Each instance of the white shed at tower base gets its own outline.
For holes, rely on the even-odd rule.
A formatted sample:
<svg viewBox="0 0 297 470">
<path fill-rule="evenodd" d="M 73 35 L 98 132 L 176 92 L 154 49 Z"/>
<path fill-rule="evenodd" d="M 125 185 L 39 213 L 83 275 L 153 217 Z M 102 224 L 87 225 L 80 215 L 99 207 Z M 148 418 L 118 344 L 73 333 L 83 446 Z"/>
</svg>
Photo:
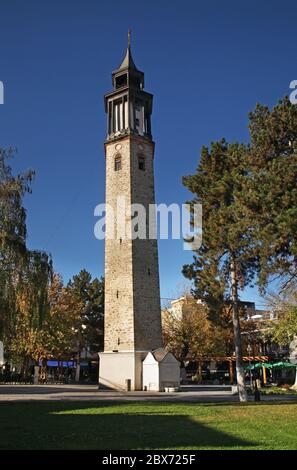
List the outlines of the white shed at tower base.
<svg viewBox="0 0 297 470">
<path fill-rule="evenodd" d="M 174 356 L 163 348 L 160 348 L 148 353 L 146 357 L 143 361 L 143 389 L 149 391 L 164 391 L 166 387 L 179 387 L 180 383 L 180 364 Z"/>
</svg>

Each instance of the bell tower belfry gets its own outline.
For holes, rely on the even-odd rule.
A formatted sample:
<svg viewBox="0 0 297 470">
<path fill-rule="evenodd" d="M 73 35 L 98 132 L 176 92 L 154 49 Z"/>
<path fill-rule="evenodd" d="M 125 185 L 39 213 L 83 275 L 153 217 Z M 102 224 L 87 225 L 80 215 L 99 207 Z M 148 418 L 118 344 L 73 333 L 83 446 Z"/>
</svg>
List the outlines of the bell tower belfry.
<svg viewBox="0 0 297 470">
<path fill-rule="evenodd" d="M 134 215 L 139 216 L 137 212 L 125 213 L 125 232 L 118 232 L 119 200 L 124 201 L 127 209 L 134 204 L 139 204 L 144 208 L 148 217 L 150 205 L 155 203 L 154 184 L 154 145 L 151 132 L 151 120 L 153 96 L 144 90 L 144 73 L 137 69 L 132 57 L 129 32 L 127 49 L 124 59 L 119 68 L 112 73 L 113 90 L 105 95 L 105 109 L 107 116 L 107 135 L 105 143 L 106 173 L 106 205 L 105 274 L 105 299 L 104 352 L 100 353 L 99 384 L 116 389 L 125 389 L 127 383 L 131 384 L 131 390 L 140 390 L 142 386 L 142 362 L 149 352 L 162 346 L 160 299 L 157 240 L 149 237 L 149 228 L 147 220 L 145 237 L 133 237 L 135 229 Z"/>
</svg>

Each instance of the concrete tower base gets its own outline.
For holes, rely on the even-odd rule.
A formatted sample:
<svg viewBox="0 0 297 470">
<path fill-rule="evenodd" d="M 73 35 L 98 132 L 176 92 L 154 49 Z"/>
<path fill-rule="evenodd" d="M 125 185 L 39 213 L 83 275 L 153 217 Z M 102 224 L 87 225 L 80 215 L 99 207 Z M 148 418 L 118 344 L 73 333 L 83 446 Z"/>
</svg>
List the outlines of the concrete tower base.
<svg viewBox="0 0 297 470">
<path fill-rule="evenodd" d="M 125 391 L 129 389 L 126 387 L 130 384 L 130 391 L 142 390 L 142 361 L 147 356 L 148 351 L 141 352 L 129 351 L 125 352 L 119 351 L 121 352 L 105 352 L 99 353 L 99 388 L 108 388 Z"/>
</svg>

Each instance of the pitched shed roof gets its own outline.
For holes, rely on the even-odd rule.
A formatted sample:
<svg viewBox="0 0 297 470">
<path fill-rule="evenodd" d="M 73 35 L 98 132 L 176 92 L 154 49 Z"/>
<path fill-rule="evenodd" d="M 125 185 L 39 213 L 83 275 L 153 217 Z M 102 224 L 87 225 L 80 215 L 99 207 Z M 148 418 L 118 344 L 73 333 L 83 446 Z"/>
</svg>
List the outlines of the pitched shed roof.
<svg viewBox="0 0 297 470">
<path fill-rule="evenodd" d="M 168 351 L 164 348 L 159 348 L 153 351 L 152 350 L 152 354 L 157 362 L 161 362 L 165 357 L 168 353 Z"/>
</svg>

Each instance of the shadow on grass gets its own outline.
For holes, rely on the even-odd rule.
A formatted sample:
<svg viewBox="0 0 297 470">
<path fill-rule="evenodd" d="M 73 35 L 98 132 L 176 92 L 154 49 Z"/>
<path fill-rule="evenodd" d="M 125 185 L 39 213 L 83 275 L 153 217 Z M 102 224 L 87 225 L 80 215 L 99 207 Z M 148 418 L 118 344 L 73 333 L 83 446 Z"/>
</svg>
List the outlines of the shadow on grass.
<svg viewBox="0 0 297 470">
<path fill-rule="evenodd" d="M 119 450 L 123 449 L 210 448 L 234 448 L 252 446 L 256 443 L 233 436 L 193 420 L 190 416 L 177 414 L 172 409 L 170 414 L 166 414 L 166 407 L 158 412 L 150 414 L 149 409 L 145 410 L 138 409 L 135 414 L 131 408 L 117 410 L 116 406 L 123 406 L 123 404 L 109 403 L 100 404 L 88 403 L 35 403 L 19 403 L 0 405 L 0 411 L 2 418 L 0 426 L 1 439 L 0 448 L 9 450 L 16 449 L 90 449 Z M 115 406 L 115 410 L 107 409 Z M 79 410 L 84 410 L 80 415 Z M 97 413 L 92 412 L 95 408 Z"/>
</svg>

